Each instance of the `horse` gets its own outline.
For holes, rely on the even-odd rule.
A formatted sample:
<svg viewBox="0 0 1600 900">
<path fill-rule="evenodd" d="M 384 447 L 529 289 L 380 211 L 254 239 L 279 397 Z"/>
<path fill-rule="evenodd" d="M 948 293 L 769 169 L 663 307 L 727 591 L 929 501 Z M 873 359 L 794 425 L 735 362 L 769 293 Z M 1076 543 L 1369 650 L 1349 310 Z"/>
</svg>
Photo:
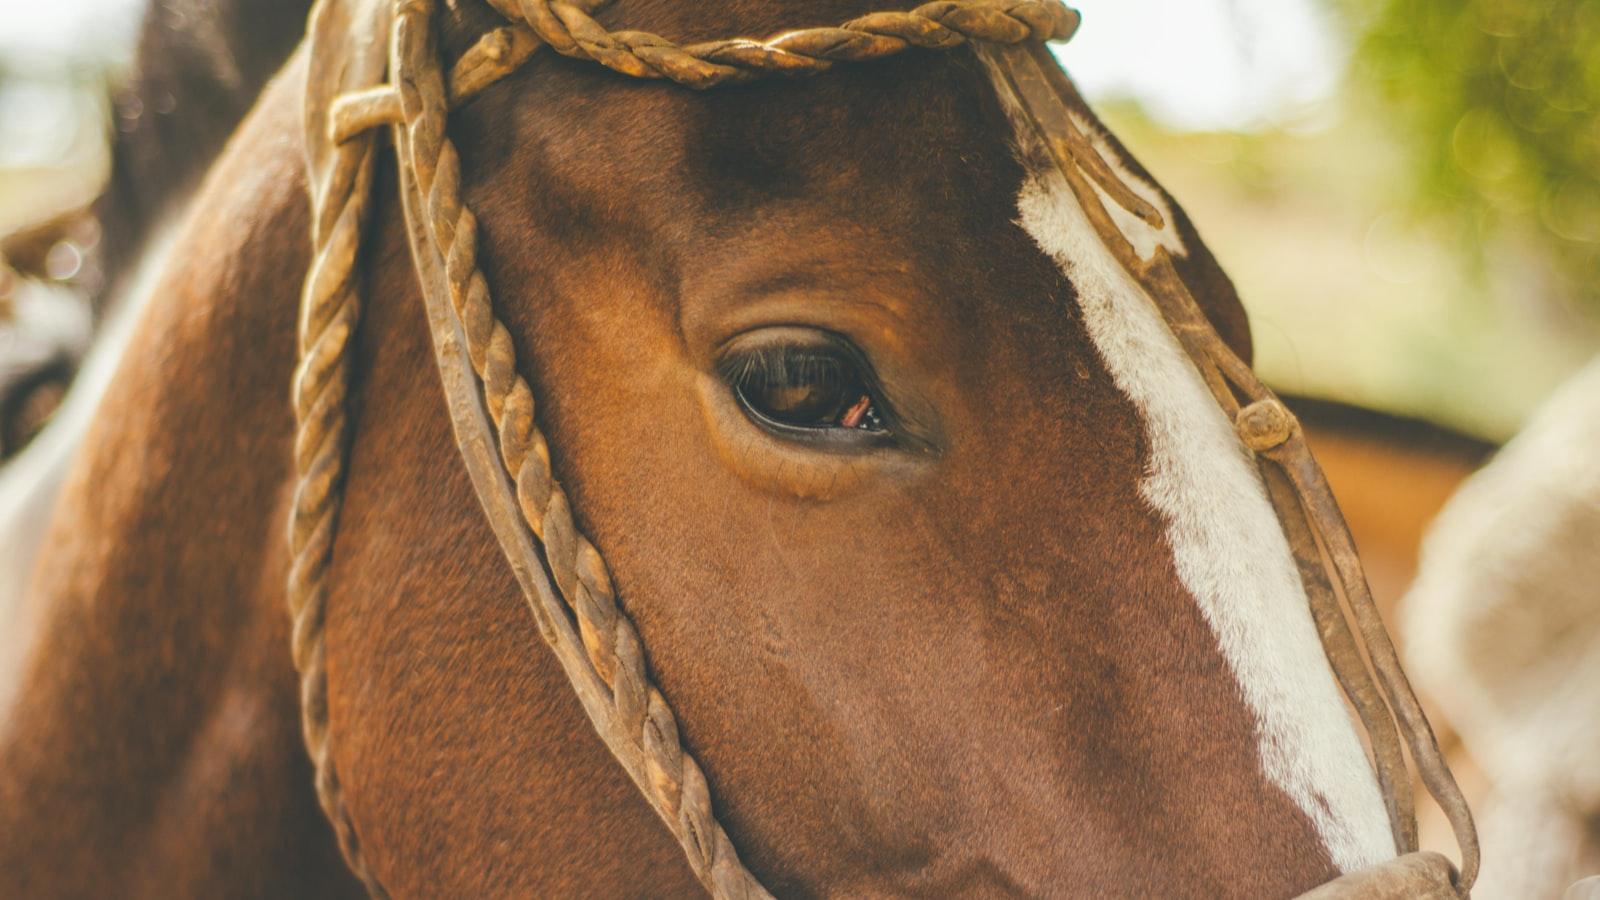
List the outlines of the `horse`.
<svg viewBox="0 0 1600 900">
<path fill-rule="evenodd" d="M 544 53 L 451 115 L 462 196 L 476 213 L 479 260 L 533 391 L 550 461 L 648 657 L 650 722 L 670 699 L 674 725 L 650 733 L 696 763 L 704 782 L 655 782 L 656 793 L 714 785 L 715 823 L 752 877 L 781 896 L 1125 894 L 1291 896 L 1387 860 L 1405 845 L 1342 703 L 1283 529 L 1253 461 L 1191 358 L 1038 144 L 990 57 L 956 48 L 695 95 Z M 324 694 L 299 695 L 284 604 L 291 551 L 276 536 L 297 505 L 295 424 L 283 395 L 297 358 L 295 274 L 312 267 L 300 131 L 313 53 L 303 46 L 263 94 L 191 203 L 64 487 L 30 587 L 43 613 L 0 746 L 0 865 L 21 895 L 358 896 L 363 885 L 386 894 L 692 896 L 703 876 L 587 720 L 478 507 L 429 358 L 434 350 L 393 165 L 378 157 L 362 294 L 372 299 L 353 341 L 350 438 L 318 629 Z M 1111 216 L 1130 249 L 1164 257 L 1232 353 L 1249 358 L 1248 324 L 1231 285 L 1178 205 L 1070 93 L 1070 115 L 1111 178 L 1155 213 Z M 642 22 L 674 42 L 783 30 L 873 12 L 861 2 L 619 0 L 598 14 L 609 27 Z M 425 16 L 449 60 L 469 59 L 508 11 L 463 1 Z M 341 807 L 330 828 L 312 781 L 336 770 Z M 326 715 L 328 743 L 302 747 L 301 714 Z M 931 4 L 957 14 L 998 4 Z"/>
</svg>

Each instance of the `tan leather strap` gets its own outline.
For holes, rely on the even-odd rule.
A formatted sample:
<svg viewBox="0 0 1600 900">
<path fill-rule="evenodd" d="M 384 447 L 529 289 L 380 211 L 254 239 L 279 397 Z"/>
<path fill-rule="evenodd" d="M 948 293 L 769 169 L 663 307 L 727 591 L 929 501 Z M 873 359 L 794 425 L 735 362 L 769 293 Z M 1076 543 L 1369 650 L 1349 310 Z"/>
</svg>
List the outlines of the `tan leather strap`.
<svg viewBox="0 0 1600 900">
<path fill-rule="evenodd" d="M 486 515 L 522 587 L 534 617 L 599 736 L 681 844 L 693 870 L 716 898 L 770 897 L 745 868 L 712 810 L 707 782 L 694 758 L 681 747 L 671 709 L 649 678 L 636 631 L 617 607 L 603 560 L 578 530 L 563 492 L 552 476 L 547 448 L 535 425 L 532 392 L 518 371 L 510 335 L 495 317 L 485 282 L 476 264 L 476 221 L 459 196 L 459 164 L 443 125 L 448 103 L 433 41 L 433 0 L 407 0 L 397 14 L 391 64 L 401 99 L 403 122 L 394 129 L 406 223 L 458 447 Z"/>
</svg>

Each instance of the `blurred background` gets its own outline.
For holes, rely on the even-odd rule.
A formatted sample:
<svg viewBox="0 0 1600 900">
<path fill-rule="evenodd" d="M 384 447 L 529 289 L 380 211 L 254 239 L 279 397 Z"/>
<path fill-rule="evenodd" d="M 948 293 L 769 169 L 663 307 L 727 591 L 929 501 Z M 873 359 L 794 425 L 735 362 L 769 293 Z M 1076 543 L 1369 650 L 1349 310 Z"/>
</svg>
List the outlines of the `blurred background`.
<svg viewBox="0 0 1600 900">
<path fill-rule="evenodd" d="M 60 0 L 48 4 L 23 0 L 0 0 L 0 149 L 0 233 L 7 233 L 56 213 L 84 205 L 94 197 L 107 173 L 111 89 L 131 62 L 144 0 Z"/>
<path fill-rule="evenodd" d="M 1511 435 L 1538 401 L 1600 345 L 1600 3 L 1566 0 L 1083 0 L 1084 27 L 1060 55 L 1122 137 L 1185 206 L 1237 283 L 1250 311 L 1264 374 L 1281 389 L 1417 416 L 1495 441 Z"/>
</svg>

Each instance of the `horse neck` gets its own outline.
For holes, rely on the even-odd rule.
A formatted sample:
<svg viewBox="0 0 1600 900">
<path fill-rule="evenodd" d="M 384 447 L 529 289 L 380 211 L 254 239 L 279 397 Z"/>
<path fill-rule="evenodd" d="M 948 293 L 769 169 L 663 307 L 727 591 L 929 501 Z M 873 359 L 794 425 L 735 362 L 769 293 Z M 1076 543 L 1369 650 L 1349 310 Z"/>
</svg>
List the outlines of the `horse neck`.
<svg viewBox="0 0 1600 900">
<path fill-rule="evenodd" d="M 304 189 L 296 140 L 300 66 L 291 64 L 230 144 L 197 196 L 66 480 L 30 586 L 31 601 L 42 610 L 17 700 L 0 735 L 0 866 L 18 894 L 95 894 L 111 883 L 130 896 L 231 893 L 247 882 L 274 896 L 351 888 L 310 790 L 311 777 L 298 734 L 298 703 L 281 588 L 292 422 L 283 393 L 293 364 L 297 278 L 306 265 Z"/>
</svg>

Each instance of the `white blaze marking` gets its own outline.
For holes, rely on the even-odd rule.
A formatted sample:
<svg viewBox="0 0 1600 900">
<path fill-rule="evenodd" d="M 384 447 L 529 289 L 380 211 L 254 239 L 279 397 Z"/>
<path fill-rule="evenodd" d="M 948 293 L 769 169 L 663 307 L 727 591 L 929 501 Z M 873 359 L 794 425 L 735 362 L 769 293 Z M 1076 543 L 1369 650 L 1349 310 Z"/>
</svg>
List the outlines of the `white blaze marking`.
<svg viewBox="0 0 1600 900">
<path fill-rule="evenodd" d="M 1262 771 L 1309 817 L 1336 867 L 1349 872 L 1391 858 L 1394 847 L 1385 807 L 1361 743 L 1346 712 L 1319 639 L 1288 546 L 1253 463 L 1199 375 L 1145 293 L 1105 247 L 1059 170 L 1048 164 L 1034 166 L 1018 197 L 1019 224 L 1063 270 L 1075 287 L 1086 328 L 1114 380 L 1143 417 L 1150 449 L 1149 469 L 1141 484 L 1142 495 L 1163 517 L 1178 576 L 1206 618 L 1256 720 Z M 1118 221 L 1144 255 L 1158 244 L 1183 252 L 1175 233 L 1158 232 L 1129 217 Z M 1116 172 L 1171 220 L 1165 199 L 1118 163 Z M 1026 157 L 1038 158 L 1035 136 L 1019 129 Z"/>
</svg>

